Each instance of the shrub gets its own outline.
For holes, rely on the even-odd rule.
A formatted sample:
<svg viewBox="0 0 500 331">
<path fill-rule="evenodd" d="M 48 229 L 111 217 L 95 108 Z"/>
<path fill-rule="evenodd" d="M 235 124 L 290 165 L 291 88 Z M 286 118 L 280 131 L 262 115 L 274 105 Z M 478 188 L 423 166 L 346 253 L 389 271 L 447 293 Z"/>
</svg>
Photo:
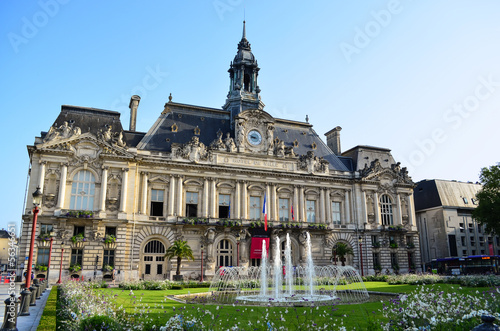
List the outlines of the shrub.
<svg viewBox="0 0 500 331">
<path fill-rule="evenodd" d="M 179 284 L 174 284 L 176 285 L 172 285 L 171 288 L 173 290 L 182 290 L 184 288 L 183 285 Z"/>
<path fill-rule="evenodd" d="M 80 323 L 79 330 L 83 331 L 102 330 L 122 330 L 122 328 L 119 323 L 118 323 L 112 318 L 108 316 L 100 315 L 96 315 L 83 319 Z"/>
</svg>

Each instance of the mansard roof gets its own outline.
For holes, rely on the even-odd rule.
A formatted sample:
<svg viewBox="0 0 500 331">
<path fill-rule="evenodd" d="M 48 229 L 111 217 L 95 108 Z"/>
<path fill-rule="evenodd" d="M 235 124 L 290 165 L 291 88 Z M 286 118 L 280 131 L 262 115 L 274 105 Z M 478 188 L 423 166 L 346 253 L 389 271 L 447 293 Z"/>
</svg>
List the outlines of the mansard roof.
<svg viewBox="0 0 500 331">
<path fill-rule="evenodd" d="M 417 211 L 440 206 L 444 207 L 464 209 L 471 209 L 476 208 L 473 199 L 476 199 L 476 194 L 481 190 L 482 185 L 478 184 L 455 181 L 432 179 L 434 180 L 423 180 L 417 183 L 417 185 L 414 190 L 415 206 L 416 211 Z"/>
</svg>

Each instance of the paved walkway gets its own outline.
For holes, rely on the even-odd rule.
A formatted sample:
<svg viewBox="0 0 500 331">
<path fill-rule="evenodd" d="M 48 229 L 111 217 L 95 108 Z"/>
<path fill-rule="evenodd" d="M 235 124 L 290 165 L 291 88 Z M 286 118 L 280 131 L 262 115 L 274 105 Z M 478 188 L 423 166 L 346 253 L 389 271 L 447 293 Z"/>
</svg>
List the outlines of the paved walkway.
<svg viewBox="0 0 500 331">
<path fill-rule="evenodd" d="M 36 306 L 31 306 L 29 310 L 31 315 L 27 316 L 18 316 L 17 323 L 17 327 L 19 331 L 36 331 L 46 303 L 48 297 L 51 289 L 50 286 L 41 296 L 39 300 L 36 300 Z M 10 297 L 10 293 L 11 289 L 10 284 L 0 284 L 0 310 L 1 314 L 0 319 L 0 327 L 3 322 L 5 314 L 5 306 L 4 301 Z M 20 297 L 20 283 L 16 283 L 15 290 L 16 297 Z"/>
</svg>

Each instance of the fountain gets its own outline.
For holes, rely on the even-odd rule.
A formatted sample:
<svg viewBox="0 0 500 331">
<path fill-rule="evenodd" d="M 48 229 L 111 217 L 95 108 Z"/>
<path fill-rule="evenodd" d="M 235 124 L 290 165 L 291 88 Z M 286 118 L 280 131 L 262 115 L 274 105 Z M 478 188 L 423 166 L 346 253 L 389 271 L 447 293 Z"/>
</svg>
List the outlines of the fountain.
<svg viewBox="0 0 500 331">
<path fill-rule="evenodd" d="M 306 266 L 292 266 L 290 237 L 287 233 L 284 254 L 284 266 L 281 259 L 280 239 L 275 237 L 274 253 L 272 266 L 268 261 L 266 241 L 262 240 L 262 258 L 260 267 L 221 267 L 213 279 L 209 290 L 211 301 L 229 304 L 233 303 L 255 305 L 292 306 L 302 306 L 322 304 L 327 304 L 339 300 L 346 303 L 356 303 L 368 301 L 368 293 L 358 272 L 352 266 L 315 266 L 313 262 L 310 234 L 306 232 Z"/>
</svg>

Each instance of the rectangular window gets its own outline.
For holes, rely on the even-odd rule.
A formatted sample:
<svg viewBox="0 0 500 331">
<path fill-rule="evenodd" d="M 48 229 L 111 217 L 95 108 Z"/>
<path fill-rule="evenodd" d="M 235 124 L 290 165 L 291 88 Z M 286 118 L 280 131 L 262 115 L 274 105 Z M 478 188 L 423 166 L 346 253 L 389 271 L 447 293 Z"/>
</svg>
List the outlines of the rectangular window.
<svg viewBox="0 0 500 331">
<path fill-rule="evenodd" d="M 250 216 L 249 214 L 250 219 L 256 220 L 260 219 L 261 214 L 262 212 L 261 205 L 261 201 L 260 197 L 250 196 Z"/>
<path fill-rule="evenodd" d="M 198 192 L 186 192 L 186 217 L 197 217 L 198 215 Z"/>
<path fill-rule="evenodd" d="M 71 259 L 70 264 L 72 265 L 77 264 L 81 266 L 82 266 L 83 258 L 83 249 L 72 249 L 71 252 Z"/>
<path fill-rule="evenodd" d="M 398 269 L 398 262 L 397 253 L 392 253 L 390 254 L 391 258 L 391 267 L 394 269 Z"/>
<path fill-rule="evenodd" d="M 157 264 L 157 274 L 160 275 L 163 273 L 163 265 L 161 264 Z"/>
<path fill-rule="evenodd" d="M 376 247 L 374 248 L 380 247 L 380 245 L 379 240 L 377 235 L 371 235 L 371 237 L 372 247 Z"/>
<path fill-rule="evenodd" d="M 466 246 L 466 238 L 462 236 L 461 239 L 461 244 L 462 246 Z"/>
<path fill-rule="evenodd" d="M 477 228 L 478 233 L 482 233 L 482 225 L 478 225 Z"/>
<path fill-rule="evenodd" d="M 48 265 L 49 257 L 49 248 L 38 248 L 37 260 L 37 264 L 46 266 Z"/>
<path fill-rule="evenodd" d="M 463 233 L 464 231 L 464 223 L 459 223 L 460 232 Z"/>
<path fill-rule="evenodd" d="M 230 195 L 224 194 L 219 194 L 219 218 L 230 218 Z"/>
<path fill-rule="evenodd" d="M 74 226 L 74 229 L 73 236 L 78 236 L 76 235 L 83 234 L 81 235 L 85 236 L 85 226 Z"/>
<path fill-rule="evenodd" d="M 160 190 L 152 189 L 151 192 L 151 201 L 150 216 L 163 216 L 164 198 L 164 190 Z"/>
<path fill-rule="evenodd" d="M 115 251 L 113 250 L 104 250 L 103 259 L 103 266 L 107 265 L 114 266 Z"/>
<path fill-rule="evenodd" d="M 145 267 L 145 274 L 147 274 L 147 275 L 151 274 L 151 264 L 146 264 Z"/>
<path fill-rule="evenodd" d="M 449 252 L 450 256 L 458 256 L 457 249 L 456 236 L 454 235 L 448 235 Z"/>
<path fill-rule="evenodd" d="M 53 225 L 51 224 L 41 224 L 40 234 L 51 234 L 49 233 L 53 232 Z"/>
<path fill-rule="evenodd" d="M 463 197 L 463 200 L 464 204 L 468 204 L 468 201 L 466 197 Z"/>
<path fill-rule="evenodd" d="M 116 237 L 116 227 L 112 227 L 106 226 L 105 229 L 105 235 L 112 235 Z"/>
<path fill-rule="evenodd" d="M 463 250 L 462 253 L 463 256 L 467 256 L 467 250 Z"/>
<path fill-rule="evenodd" d="M 289 199 L 280 198 L 279 201 L 279 220 L 282 222 L 288 222 L 289 220 Z"/>
<path fill-rule="evenodd" d="M 333 224 L 340 225 L 341 223 L 341 215 L 340 202 L 332 202 L 332 220 Z"/>
<path fill-rule="evenodd" d="M 315 223 L 315 200 L 306 200 L 306 206 L 307 218 L 307 222 L 314 223 Z"/>
<path fill-rule="evenodd" d="M 372 254 L 373 260 L 373 262 L 374 268 L 377 268 L 381 266 L 380 261 L 380 253 L 376 252 L 378 253 L 374 253 Z"/>
<path fill-rule="evenodd" d="M 469 232 L 472 233 L 474 232 L 473 224 L 469 223 L 468 225 L 469 229 Z"/>
</svg>

